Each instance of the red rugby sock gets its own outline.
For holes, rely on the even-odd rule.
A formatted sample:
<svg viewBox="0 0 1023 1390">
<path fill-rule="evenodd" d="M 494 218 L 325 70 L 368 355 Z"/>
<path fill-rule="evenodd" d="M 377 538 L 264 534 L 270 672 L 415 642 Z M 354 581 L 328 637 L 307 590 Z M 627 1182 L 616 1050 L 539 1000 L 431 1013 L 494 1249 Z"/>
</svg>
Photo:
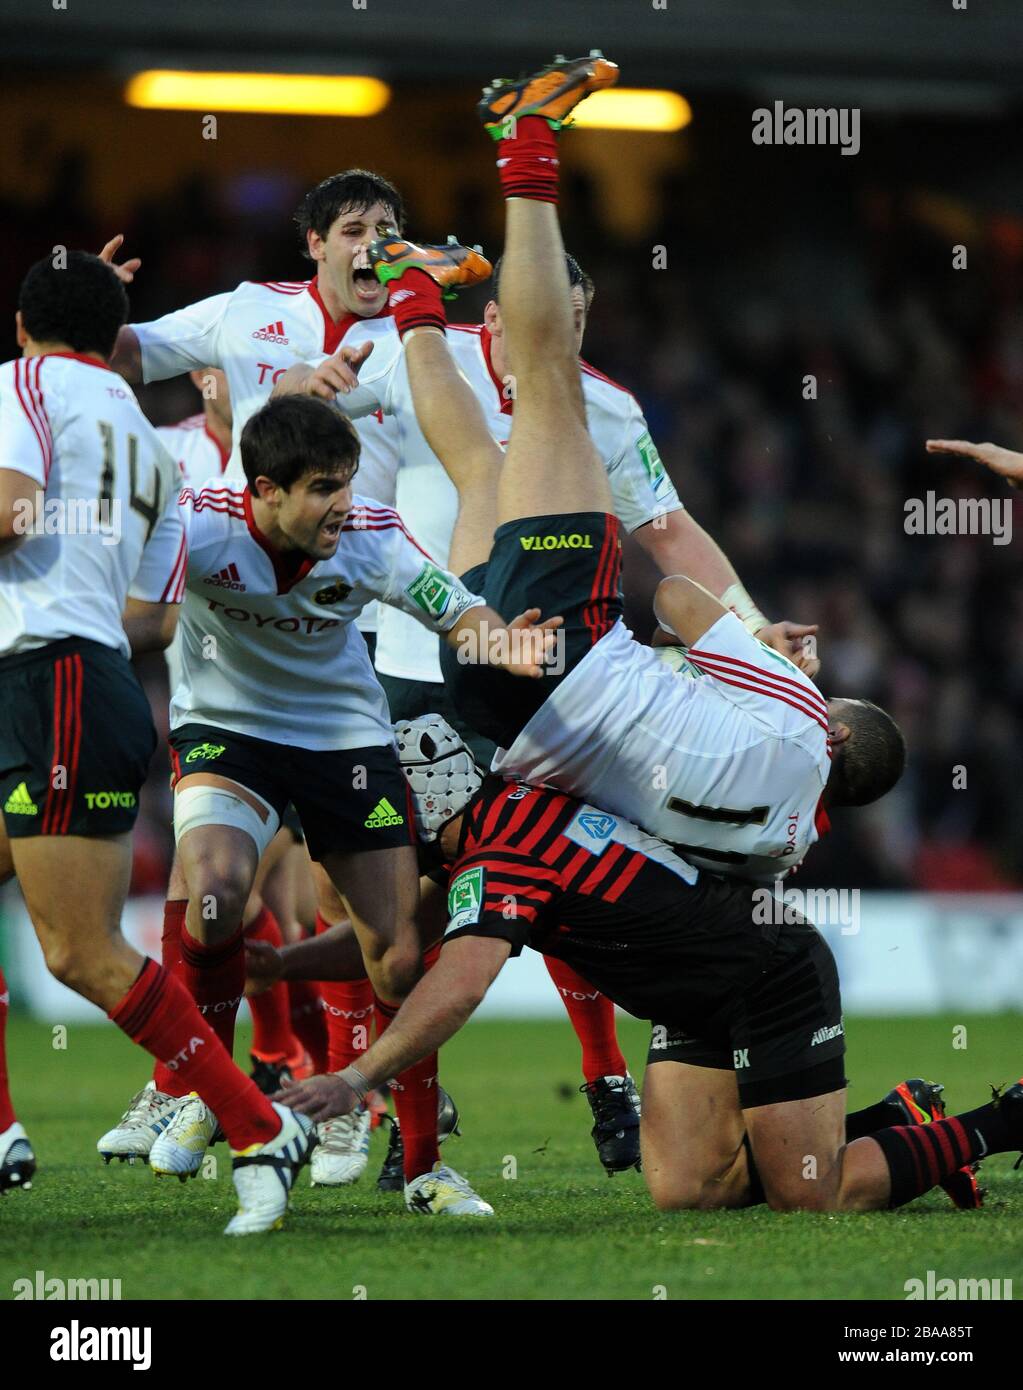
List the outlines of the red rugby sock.
<svg viewBox="0 0 1023 1390">
<path fill-rule="evenodd" d="M 134 984 L 108 1016 L 134 1041 L 154 1055 L 160 1063 L 159 1070 L 175 1077 L 174 1095 L 196 1092 L 216 1115 L 232 1149 L 237 1150 L 268 1141 L 281 1130 L 280 1117 L 252 1081 L 237 1068 L 212 1027 L 204 1020 L 184 984 L 151 959 L 147 959 Z"/>
<path fill-rule="evenodd" d="M 253 1021 L 252 1055 L 265 1061 L 282 1062 L 297 1052 L 297 1044 L 291 1030 L 288 988 L 286 982 L 279 982 L 267 990 L 250 997 L 248 1001 Z M 277 920 L 268 907 L 264 906 L 243 933 L 246 939 L 264 941 L 278 948 L 284 943 Z"/>
<path fill-rule="evenodd" d="M 11 1101 L 6 1058 L 6 1027 L 9 1008 L 9 993 L 2 969 L 0 969 L 0 1133 L 4 1132 L 14 1123 L 16 1118 Z"/>
<path fill-rule="evenodd" d="M 559 163 L 556 134 L 544 117 L 526 116 L 515 123 L 514 134 L 500 140 L 497 145 L 497 165 L 504 198 L 516 197 L 557 204 Z"/>
<path fill-rule="evenodd" d="M 587 1083 L 607 1075 L 626 1075 L 627 1064 L 618 1044 L 613 1003 L 582 978 L 573 968 L 560 959 L 544 956 L 547 968 L 560 994 L 582 1048 L 582 1070 Z"/>
<path fill-rule="evenodd" d="M 244 991 L 245 968 L 242 927 L 225 942 L 207 946 L 192 938 L 183 923 L 180 936 L 180 960 L 172 972 L 192 997 L 200 1013 L 221 1041 L 229 1058 L 232 1054 L 237 1011 Z M 159 1065 L 153 1073 L 157 1089 L 171 1095 L 184 1095 L 189 1088 L 181 1089 L 181 1073 Z"/>
</svg>

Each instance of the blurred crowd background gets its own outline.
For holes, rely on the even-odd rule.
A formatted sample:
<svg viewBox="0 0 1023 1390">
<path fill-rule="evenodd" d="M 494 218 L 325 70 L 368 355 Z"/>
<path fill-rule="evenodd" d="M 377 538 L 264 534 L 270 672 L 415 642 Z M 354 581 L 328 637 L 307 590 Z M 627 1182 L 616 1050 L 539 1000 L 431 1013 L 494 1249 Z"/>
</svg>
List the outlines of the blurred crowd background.
<svg viewBox="0 0 1023 1390">
<path fill-rule="evenodd" d="M 927 436 L 959 436 L 1023 447 L 1023 200 L 997 192 L 1019 126 L 1008 116 L 864 118 L 861 154 L 752 146 L 749 98 L 723 91 L 695 99 L 693 125 L 673 136 L 581 131 L 563 141 L 565 242 L 597 283 L 583 356 L 636 394 L 683 501 L 726 550 L 753 596 L 768 615 L 818 623 L 824 693 L 868 696 L 892 710 L 911 747 L 909 771 L 901 786 L 875 809 L 835 818 L 835 834 L 813 851 L 800 879 L 808 885 L 985 890 L 1023 886 L 1023 759 L 1017 714 L 1023 695 L 1023 513 L 1015 503 L 1013 543 L 996 546 L 991 536 L 910 536 L 903 527 L 909 498 L 1008 495 L 1002 484 L 971 464 L 929 458 L 922 447 Z M 193 116 L 130 115 L 135 166 L 85 125 L 19 109 L 0 175 L 0 302 L 11 311 L 26 266 L 57 242 L 96 250 L 117 230 L 144 263 L 131 294 L 133 319 L 141 321 L 250 279 L 307 278 L 290 215 L 306 185 L 351 164 L 376 168 L 396 179 L 408 199 L 411 233 L 421 239 L 480 240 L 492 258 L 500 251 L 501 211 L 487 143 L 473 126 L 471 85 L 400 89 L 387 117 L 341 122 L 225 116 L 217 146 L 200 141 Z M 137 836 L 136 890 L 162 892 L 171 845 L 165 751 L 156 757 Z M 170 423 L 199 409 L 198 397 L 184 378 L 139 392 L 154 423 Z M 653 574 L 633 545 L 625 569 L 631 623 L 641 637 L 650 633 Z M 159 721 L 165 725 L 166 683 L 160 660 L 149 660 L 143 670 Z M 486 296 L 478 293 L 455 305 L 454 319 L 477 322 Z M 967 248 L 967 269 L 952 268 L 955 245 Z M 117 95 L 91 91 L 83 110 Z M 161 174 L 161 148 L 177 151 Z M 280 152 L 294 139 L 294 161 Z"/>
</svg>

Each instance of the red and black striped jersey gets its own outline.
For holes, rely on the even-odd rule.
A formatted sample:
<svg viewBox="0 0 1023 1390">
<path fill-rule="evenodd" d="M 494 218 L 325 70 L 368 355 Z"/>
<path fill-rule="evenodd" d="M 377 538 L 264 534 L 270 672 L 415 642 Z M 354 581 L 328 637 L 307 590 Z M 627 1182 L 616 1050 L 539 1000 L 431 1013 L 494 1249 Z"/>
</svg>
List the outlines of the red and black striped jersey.
<svg viewBox="0 0 1023 1390">
<path fill-rule="evenodd" d="M 631 823 L 552 789 L 507 782 L 491 775 L 465 814 L 460 851 L 449 880 L 447 941 L 468 934 L 506 939 L 517 956 L 525 945 L 568 961 L 595 987 L 639 1017 L 663 1019 L 679 1015 L 680 1002 L 705 975 L 708 961 L 720 962 L 723 953 L 742 956 L 744 942 L 755 952 L 763 947 L 763 934 L 753 921 L 750 886 L 700 873 L 666 846 Z"/>
</svg>

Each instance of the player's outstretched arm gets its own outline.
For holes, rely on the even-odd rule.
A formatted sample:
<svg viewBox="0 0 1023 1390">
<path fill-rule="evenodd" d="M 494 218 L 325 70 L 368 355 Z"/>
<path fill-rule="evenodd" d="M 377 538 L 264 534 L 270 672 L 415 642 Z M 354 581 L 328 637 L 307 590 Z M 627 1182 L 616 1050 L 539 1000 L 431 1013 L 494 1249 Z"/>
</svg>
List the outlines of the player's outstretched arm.
<svg viewBox="0 0 1023 1390">
<path fill-rule="evenodd" d="M 298 363 L 287 369 L 275 383 L 271 394 L 272 398 L 293 394 L 308 394 L 335 404 L 338 395 L 345 396 L 359 386 L 358 370 L 373 350 L 373 343 L 368 341 L 358 345 L 342 347 L 337 353 L 324 359 L 318 364 Z M 341 402 L 348 414 L 347 403 Z"/>
<path fill-rule="evenodd" d="M 545 668 L 552 666 L 557 658 L 558 630 L 563 624 L 563 617 L 557 616 L 540 621 L 541 614 L 538 608 L 527 610 L 507 624 L 494 609 L 481 605 L 467 610 L 450 630 L 443 634 L 445 639 L 459 654 L 459 659 L 469 664 L 489 665 L 514 675 L 536 679 L 542 676 Z"/>
<path fill-rule="evenodd" d="M 342 1074 L 317 1077 L 282 1090 L 275 1099 L 320 1121 L 351 1112 L 369 1091 L 383 1084 L 446 1043 L 472 1015 L 510 955 L 511 943 L 504 939 L 464 935 L 446 944 L 433 968 L 418 982 L 385 1032 L 359 1059 L 357 1068 L 348 1068 L 349 1079 Z"/>
<path fill-rule="evenodd" d="M 1019 487 L 1023 482 L 1023 453 L 1015 452 L 989 442 L 980 444 L 962 440 L 939 440 L 931 439 L 926 441 L 926 452 L 963 456 L 982 464 L 1009 482 L 1012 487 Z"/>
<path fill-rule="evenodd" d="M 130 383 L 136 384 L 142 381 L 142 366 L 141 349 L 137 336 L 131 327 L 123 325 L 119 331 L 110 363 L 110 367 Z M 110 265 L 125 286 L 131 285 L 142 261 L 136 257 L 117 264 L 113 259 L 124 240 L 123 234 L 117 234 L 107 242 L 99 253 L 99 258 Z"/>
<path fill-rule="evenodd" d="M 728 558 L 711 536 L 684 510 L 674 510 L 635 530 L 634 535 L 664 575 L 685 575 L 720 600 L 724 607 L 736 612 L 748 629 L 762 641 L 794 662 L 811 678 L 817 676 L 821 661 L 803 650 L 803 637 L 817 633 L 817 628 L 785 622 L 771 623 L 757 607 Z"/>
</svg>

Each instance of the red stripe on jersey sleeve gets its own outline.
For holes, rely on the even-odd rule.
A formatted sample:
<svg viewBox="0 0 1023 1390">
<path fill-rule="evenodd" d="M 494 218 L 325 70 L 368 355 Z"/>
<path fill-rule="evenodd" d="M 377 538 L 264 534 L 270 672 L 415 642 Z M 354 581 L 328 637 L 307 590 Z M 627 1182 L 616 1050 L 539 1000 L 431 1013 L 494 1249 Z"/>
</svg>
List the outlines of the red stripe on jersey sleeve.
<svg viewBox="0 0 1023 1390">
<path fill-rule="evenodd" d="M 177 603 L 181 601 L 183 594 L 185 576 L 187 568 L 187 539 L 182 535 L 175 561 L 169 579 L 159 601 L 166 603 Z"/>
<path fill-rule="evenodd" d="M 46 433 L 38 416 L 35 402 L 30 393 L 27 370 L 30 359 L 16 359 L 14 367 L 14 385 L 18 400 L 34 434 L 40 451 L 40 457 L 45 483 L 48 479 L 49 467 L 49 458 L 46 440 Z"/>
<path fill-rule="evenodd" d="M 703 660 L 712 661 L 729 668 L 733 668 L 736 675 L 751 673 L 764 682 L 798 694 L 827 719 L 829 711 L 823 696 L 809 682 L 805 684 L 792 677 L 786 676 L 728 655 L 710 652 L 690 647 L 688 655 L 698 663 Z"/>
<path fill-rule="evenodd" d="M 720 682 L 783 702 L 818 724 L 827 734 L 828 724 L 822 717 L 800 700 L 794 699 L 761 683 L 754 683 L 752 678 L 739 679 L 732 675 L 728 675 L 709 666 L 705 668 L 698 660 L 695 664 L 701 669 L 706 669 L 708 674 Z"/>
</svg>

